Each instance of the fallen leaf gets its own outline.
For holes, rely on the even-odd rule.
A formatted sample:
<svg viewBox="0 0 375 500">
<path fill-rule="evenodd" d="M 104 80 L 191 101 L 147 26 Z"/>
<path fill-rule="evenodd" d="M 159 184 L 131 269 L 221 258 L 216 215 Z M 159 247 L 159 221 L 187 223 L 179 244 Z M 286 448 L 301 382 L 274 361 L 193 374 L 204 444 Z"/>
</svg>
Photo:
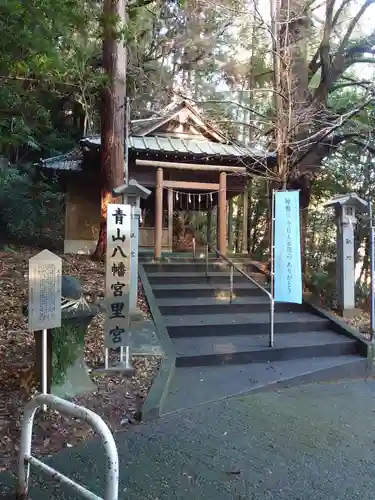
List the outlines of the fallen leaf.
<svg viewBox="0 0 375 500">
<path fill-rule="evenodd" d="M 34 335 L 28 332 L 27 320 L 23 315 L 22 308 L 27 301 L 28 287 L 28 260 L 42 250 L 37 248 L 21 247 L 8 252 L 0 252 L 0 309 L 2 321 L 0 328 L 0 471 L 16 467 L 18 457 L 20 427 L 24 404 L 36 393 L 36 382 L 33 378 L 34 351 Z M 132 357 L 132 363 L 136 370 L 130 381 L 121 376 L 95 376 L 95 372 L 91 371 L 91 376 L 98 389 L 92 394 L 74 398 L 74 402 L 90 409 L 103 418 L 112 431 L 122 428 L 121 423 L 125 416 L 133 424 L 158 368 L 160 361 L 159 357 Z M 33 446 L 34 456 L 51 455 L 66 447 L 71 447 L 93 436 L 93 430 L 82 421 L 61 415 L 53 410 L 48 410 L 45 414 L 38 412 L 35 418 Z M 104 293 L 104 264 L 92 261 L 88 256 L 68 255 L 60 255 L 63 260 L 63 273 L 78 277 L 81 281 L 89 301 L 97 301 Z M 104 364 L 103 331 L 104 314 L 98 314 L 90 324 L 85 340 L 85 356 L 87 365 L 91 370 Z M 138 282 L 138 307 L 147 316 L 151 316 L 141 283 Z"/>
</svg>

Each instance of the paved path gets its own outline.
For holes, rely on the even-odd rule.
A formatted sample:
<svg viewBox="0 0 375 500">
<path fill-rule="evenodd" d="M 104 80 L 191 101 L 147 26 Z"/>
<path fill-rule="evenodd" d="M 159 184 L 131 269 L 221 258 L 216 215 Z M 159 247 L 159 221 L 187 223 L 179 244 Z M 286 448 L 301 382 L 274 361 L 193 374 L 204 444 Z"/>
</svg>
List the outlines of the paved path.
<svg viewBox="0 0 375 500">
<path fill-rule="evenodd" d="M 135 500 L 337 500 L 375 500 L 375 381 L 356 380 L 342 383 L 315 385 L 247 396 L 205 405 L 117 434 L 121 465 L 120 499 Z M 94 441 L 84 446 L 66 450 L 53 458 L 52 464 L 63 472 L 74 471 L 74 475 L 84 484 L 91 485 L 97 494 L 101 494 L 101 478 L 103 470 L 103 457 L 98 443 Z M 69 490 L 55 490 L 48 480 L 41 489 L 35 482 L 31 492 L 31 500 L 72 500 L 79 499 Z M 12 477 L 2 475 L 2 493 L 6 493 L 5 485 L 12 484 Z"/>
</svg>

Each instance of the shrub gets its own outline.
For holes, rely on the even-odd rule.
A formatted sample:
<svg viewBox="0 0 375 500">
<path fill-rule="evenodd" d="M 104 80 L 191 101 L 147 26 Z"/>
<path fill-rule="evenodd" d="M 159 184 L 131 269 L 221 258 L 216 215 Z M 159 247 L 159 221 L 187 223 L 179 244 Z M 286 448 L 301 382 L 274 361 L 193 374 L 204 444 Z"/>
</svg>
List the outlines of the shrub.
<svg viewBox="0 0 375 500">
<path fill-rule="evenodd" d="M 57 182 L 48 179 L 38 172 L 37 173 L 31 168 L 20 169 L 11 167 L 2 167 L 0 171 L 0 221 L 2 238 L 22 243 L 31 244 L 55 248 L 59 248 L 62 244 L 64 219 L 63 214 L 64 197 Z"/>
</svg>

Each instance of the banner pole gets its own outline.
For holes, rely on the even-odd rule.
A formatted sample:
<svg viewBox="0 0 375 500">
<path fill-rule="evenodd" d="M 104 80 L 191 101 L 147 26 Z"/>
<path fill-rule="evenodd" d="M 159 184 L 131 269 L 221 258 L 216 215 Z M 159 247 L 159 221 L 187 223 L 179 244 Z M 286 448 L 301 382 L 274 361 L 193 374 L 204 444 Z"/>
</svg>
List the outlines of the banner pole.
<svg viewBox="0 0 375 500">
<path fill-rule="evenodd" d="M 374 247 L 375 243 L 374 236 L 373 217 L 371 200 L 369 200 L 369 209 L 370 231 L 369 237 L 370 253 L 370 332 L 372 345 L 375 345 L 375 288 L 374 290 L 375 285 L 374 281 L 375 277 L 375 264 L 374 260 L 375 256 L 374 253 L 375 249 Z"/>
<path fill-rule="evenodd" d="M 276 190 L 272 189 L 271 208 L 271 227 L 270 244 L 271 248 L 270 249 L 271 259 L 270 280 L 270 292 L 273 297 L 274 297 L 274 227 L 275 207 L 274 203 L 275 195 L 274 197 L 275 191 Z"/>
</svg>

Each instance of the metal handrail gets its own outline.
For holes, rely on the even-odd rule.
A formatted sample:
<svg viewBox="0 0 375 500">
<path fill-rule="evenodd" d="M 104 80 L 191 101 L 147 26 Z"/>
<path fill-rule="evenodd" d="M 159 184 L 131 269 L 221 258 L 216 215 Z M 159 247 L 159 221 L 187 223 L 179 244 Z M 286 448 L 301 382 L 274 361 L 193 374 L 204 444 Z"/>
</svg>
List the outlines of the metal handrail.
<svg viewBox="0 0 375 500">
<path fill-rule="evenodd" d="M 269 343 L 269 347 L 274 347 L 274 299 L 272 293 L 272 284 L 271 287 L 271 293 L 269 292 L 263 287 L 253 278 L 246 273 L 240 268 L 230 259 L 224 255 L 216 248 L 209 244 L 207 240 L 200 233 L 200 239 L 204 241 L 205 247 L 205 259 L 206 275 L 208 278 L 208 264 L 209 250 L 213 251 L 216 255 L 227 263 L 230 267 L 229 281 L 230 283 L 230 303 L 233 299 L 234 273 L 234 269 L 251 282 L 267 296 L 270 302 L 270 320 Z M 197 237 L 197 232 L 196 228 L 192 225 L 190 225 L 190 228 L 193 233 L 194 239 L 194 250 L 195 248 L 195 241 Z"/>
<path fill-rule="evenodd" d="M 256 280 L 246 273 L 239 267 L 230 259 L 222 254 L 215 248 L 211 247 L 210 249 L 235 269 L 243 276 L 253 283 L 255 285 L 268 296 L 269 299 L 273 299 L 273 298 L 270 292 L 269 292 L 256 281 Z"/>
<path fill-rule="evenodd" d="M 270 302 L 270 322 L 269 343 L 269 347 L 274 347 L 274 299 L 271 293 L 269 292 L 263 287 L 253 278 L 250 276 L 239 267 L 230 259 L 221 253 L 217 248 L 210 246 L 206 243 L 205 245 L 206 253 L 205 251 L 206 263 L 206 276 L 208 276 L 208 261 L 209 249 L 213 252 L 230 266 L 230 302 L 232 302 L 233 298 L 234 275 L 233 270 L 234 269 L 251 282 L 267 296 Z"/>
<path fill-rule="evenodd" d="M 70 486 L 73 490 L 89 500 L 103 500 L 103 499 L 76 482 L 31 455 L 31 445 L 33 424 L 36 410 L 44 405 L 48 405 L 49 408 L 59 411 L 62 414 L 81 419 L 97 431 L 102 439 L 106 460 L 102 460 L 105 465 L 105 472 L 106 480 L 105 485 L 104 500 L 118 500 L 119 476 L 119 463 L 118 454 L 115 442 L 111 432 L 102 419 L 95 413 L 88 409 L 50 394 L 39 394 L 29 401 L 25 407 L 21 428 L 21 434 L 19 458 L 17 493 L 17 498 L 26 500 L 28 493 L 30 470 L 30 464 L 38 468 L 51 477 L 61 483 Z"/>
</svg>

